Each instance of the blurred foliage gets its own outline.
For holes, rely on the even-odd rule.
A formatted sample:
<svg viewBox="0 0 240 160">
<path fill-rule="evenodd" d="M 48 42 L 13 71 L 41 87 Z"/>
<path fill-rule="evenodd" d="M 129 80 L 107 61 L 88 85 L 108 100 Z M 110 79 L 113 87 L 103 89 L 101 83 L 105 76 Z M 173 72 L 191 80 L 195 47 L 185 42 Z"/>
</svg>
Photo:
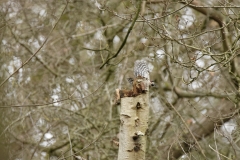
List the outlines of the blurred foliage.
<svg viewBox="0 0 240 160">
<path fill-rule="evenodd" d="M 142 1 L 141 12 L 125 44 L 118 56 L 112 59 L 100 70 L 100 66 L 116 53 L 121 45 L 132 23 L 137 11 L 136 0 L 119 1 L 115 0 L 108 1 L 104 0 L 96 1 L 72 0 L 68 1 L 46 0 L 2 0 L 0 6 L 0 70 L 0 106 L 1 156 L 9 157 L 3 159 L 81 159 L 117 159 L 118 147 L 112 142 L 118 140 L 119 120 L 119 106 L 114 104 L 114 93 L 116 88 L 131 88 L 126 79 L 133 76 L 133 63 L 138 59 L 144 59 L 148 61 L 152 79 L 157 85 L 150 90 L 151 112 L 147 153 L 147 159 L 172 159 L 181 157 L 181 159 L 203 159 L 202 151 L 208 159 L 226 158 L 231 159 L 236 159 L 240 156 L 239 141 L 239 95 L 240 73 L 239 45 L 240 33 L 238 0 L 220 1 L 194 1 L 190 4 L 186 1 Z M 200 149 L 189 134 L 190 129 L 201 145 Z"/>
</svg>

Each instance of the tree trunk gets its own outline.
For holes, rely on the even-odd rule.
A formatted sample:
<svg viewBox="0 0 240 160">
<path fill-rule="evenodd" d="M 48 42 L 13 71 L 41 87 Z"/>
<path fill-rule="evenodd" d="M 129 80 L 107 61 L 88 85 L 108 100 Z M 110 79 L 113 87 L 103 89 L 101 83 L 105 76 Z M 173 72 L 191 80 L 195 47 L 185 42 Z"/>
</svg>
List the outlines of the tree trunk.
<svg viewBox="0 0 240 160">
<path fill-rule="evenodd" d="M 121 104 L 120 119 L 121 121 L 120 126 L 119 141 L 119 145 L 118 160 L 124 160 L 128 159 L 133 160 L 145 160 L 146 144 L 146 139 L 148 127 L 149 109 L 149 92 L 147 91 L 146 93 L 138 95 L 139 96 L 133 97 L 129 97 L 121 98 Z"/>
</svg>

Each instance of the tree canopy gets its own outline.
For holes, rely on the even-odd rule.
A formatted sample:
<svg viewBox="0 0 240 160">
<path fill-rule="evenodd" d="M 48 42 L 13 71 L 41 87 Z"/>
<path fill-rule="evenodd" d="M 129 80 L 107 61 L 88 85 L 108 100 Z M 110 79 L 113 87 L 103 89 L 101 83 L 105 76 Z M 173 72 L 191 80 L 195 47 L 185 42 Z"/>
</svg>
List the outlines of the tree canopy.
<svg viewBox="0 0 240 160">
<path fill-rule="evenodd" d="M 114 94 L 116 88 L 132 88 L 126 79 L 134 76 L 133 71 L 134 61 L 141 59 L 146 60 L 151 71 L 150 76 L 156 85 L 150 89 L 150 115 L 146 159 L 236 159 L 240 158 L 239 137 L 240 63 L 240 6 L 238 0 L 191 0 L 187 1 L 171 0 L 110 0 L 61 0 L 2 0 L 0 4 L 0 70 L 0 116 L 1 156 L 5 159 L 104 159 L 108 160 L 117 159 L 118 146 L 117 145 L 119 129 L 119 105 L 115 105 Z"/>
</svg>

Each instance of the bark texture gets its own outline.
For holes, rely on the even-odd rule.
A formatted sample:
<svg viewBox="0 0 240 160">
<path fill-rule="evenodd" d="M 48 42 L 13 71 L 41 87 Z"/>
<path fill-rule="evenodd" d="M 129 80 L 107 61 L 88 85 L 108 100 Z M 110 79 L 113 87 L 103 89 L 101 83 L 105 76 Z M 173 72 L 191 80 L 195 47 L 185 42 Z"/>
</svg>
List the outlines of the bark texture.
<svg viewBox="0 0 240 160">
<path fill-rule="evenodd" d="M 120 119 L 121 121 L 119 137 L 119 147 L 118 160 L 128 160 L 126 159 L 135 160 L 144 160 L 145 158 L 146 146 L 146 139 L 148 127 L 149 109 L 149 93 L 147 92 L 144 94 L 142 94 L 136 97 L 126 97 L 121 99 L 121 104 Z"/>
</svg>

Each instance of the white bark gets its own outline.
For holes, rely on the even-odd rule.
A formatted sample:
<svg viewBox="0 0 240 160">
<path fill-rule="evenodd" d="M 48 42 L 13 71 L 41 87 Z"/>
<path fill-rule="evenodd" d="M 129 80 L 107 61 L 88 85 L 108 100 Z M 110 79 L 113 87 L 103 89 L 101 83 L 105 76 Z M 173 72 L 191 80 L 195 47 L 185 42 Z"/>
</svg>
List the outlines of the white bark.
<svg viewBox="0 0 240 160">
<path fill-rule="evenodd" d="M 120 120 L 121 120 L 119 138 L 119 147 L 118 160 L 145 160 L 146 144 L 146 135 L 148 127 L 149 109 L 149 94 L 148 92 L 135 97 L 126 97 L 121 99 L 121 103 Z"/>
</svg>

